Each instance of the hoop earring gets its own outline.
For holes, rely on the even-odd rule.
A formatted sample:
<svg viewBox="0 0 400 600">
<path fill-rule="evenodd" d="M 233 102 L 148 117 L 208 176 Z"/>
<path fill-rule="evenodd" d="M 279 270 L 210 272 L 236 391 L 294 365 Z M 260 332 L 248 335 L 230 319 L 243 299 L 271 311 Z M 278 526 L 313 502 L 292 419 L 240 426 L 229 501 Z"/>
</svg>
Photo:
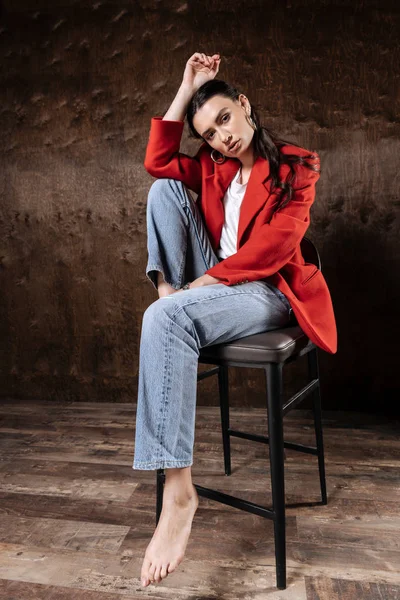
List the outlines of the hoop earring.
<svg viewBox="0 0 400 600">
<path fill-rule="evenodd" d="M 223 154 L 214 149 L 213 149 L 210 155 L 213 161 L 218 164 L 222 164 L 225 162 L 226 158 Z M 219 159 L 216 159 L 214 156 L 214 152 L 216 152 L 220 155 Z"/>
<path fill-rule="evenodd" d="M 253 129 L 255 132 L 257 129 L 257 128 L 256 124 L 251 116 L 246 113 L 245 112 L 246 119 L 249 124 Z"/>
</svg>

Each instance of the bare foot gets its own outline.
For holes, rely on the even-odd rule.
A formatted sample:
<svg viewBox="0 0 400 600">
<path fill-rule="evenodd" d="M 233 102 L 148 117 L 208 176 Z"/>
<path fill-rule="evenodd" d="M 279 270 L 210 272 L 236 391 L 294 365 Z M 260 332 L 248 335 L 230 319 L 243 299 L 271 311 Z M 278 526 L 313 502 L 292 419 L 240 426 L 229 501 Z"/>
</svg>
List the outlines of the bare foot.
<svg viewBox="0 0 400 600">
<path fill-rule="evenodd" d="M 180 289 L 175 289 L 171 287 L 170 288 L 169 290 L 161 288 L 160 289 L 160 285 L 158 289 L 159 297 L 160 298 L 171 295 L 178 292 L 183 291 L 181 287 Z"/>
<path fill-rule="evenodd" d="M 161 298 L 170 295 L 179 291 L 173 288 L 167 284 L 163 283 L 158 286 L 158 290 L 159 298 Z"/>
<path fill-rule="evenodd" d="M 178 292 L 183 291 L 182 288 L 178 289 L 173 288 L 173 287 L 164 281 L 163 276 L 161 272 L 157 272 L 157 290 L 160 298 L 173 294 Z"/>
<path fill-rule="evenodd" d="M 157 285 L 159 296 L 159 298 L 161 298 L 174 293 L 179 290 L 177 290 L 170 285 L 164 281 L 163 275 L 161 272 L 157 272 Z"/>
<path fill-rule="evenodd" d="M 199 503 L 197 491 L 193 485 L 193 493 L 187 498 L 180 501 L 176 499 L 164 489 L 163 505 L 159 521 L 153 536 L 146 550 L 142 566 L 141 576 L 142 586 L 147 587 L 150 582 L 160 582 L 182 562 L 191 531 L 192 522 Z"/>
</svg>

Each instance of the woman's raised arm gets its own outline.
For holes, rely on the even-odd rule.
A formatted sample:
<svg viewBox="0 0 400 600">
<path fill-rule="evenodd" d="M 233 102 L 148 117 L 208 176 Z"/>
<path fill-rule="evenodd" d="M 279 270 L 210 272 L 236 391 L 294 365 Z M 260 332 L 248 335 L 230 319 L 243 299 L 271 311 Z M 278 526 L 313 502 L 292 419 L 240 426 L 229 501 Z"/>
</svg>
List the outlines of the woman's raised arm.
<svg viewBox="0 0 400 600">
<path fill-rule="evenodd" d="M 203 54 L 196 53 L 187 61 L 181 85 L 175 98 L 164 117 L 152 117 L 150 132 L 145 156 L 144 165 L 149 174 L 158 178 L 172 178 L 181 181 L 198 194 L 201 188 L 201 169 L 199 156 L 206 143 L 203 143 L 195 157 L 189 156 L 179 151 L 184 125 L 184 118 L 186 114 L 188 105 L 193 95 L 204 82 L 215 77 L 218 71 L 220 60 L 219 55 L 208 57 Z"/>
<path fill-rule="evenodd" d="M 187 62 L 185 68 L 182 82 L 176 95 L 170 107 L 162 120 L 168 120 L 183 121 L 186 114 L 188 105 L 193 95 L 202 84 L 211 79 L 215 78 L 219 68 L 220 61 L 219 54 L 215 54 L 212 56 L 207 56 L 202 53 L 194 53 Z"/>
</svg>

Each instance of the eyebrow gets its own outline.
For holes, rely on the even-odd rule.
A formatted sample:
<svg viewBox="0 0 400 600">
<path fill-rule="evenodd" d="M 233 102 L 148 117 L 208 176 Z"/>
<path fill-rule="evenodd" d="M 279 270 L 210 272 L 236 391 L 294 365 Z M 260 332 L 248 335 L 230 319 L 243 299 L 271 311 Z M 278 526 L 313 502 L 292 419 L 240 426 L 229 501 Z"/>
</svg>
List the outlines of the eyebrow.
<svg viewBox="0 0 400 600">
<path fill-rule="evenodd" d="M 227 107 L 225 107 L 221 109 L 216 116 L 215 121 L 216 122 L 217 122 L 221 115 L 224 111 L 230 109 Z M 202 137 L 203 137 L 210 131 L 211 127 L 210 127 L 205 131 L 203 132 Z"/>
</svg>

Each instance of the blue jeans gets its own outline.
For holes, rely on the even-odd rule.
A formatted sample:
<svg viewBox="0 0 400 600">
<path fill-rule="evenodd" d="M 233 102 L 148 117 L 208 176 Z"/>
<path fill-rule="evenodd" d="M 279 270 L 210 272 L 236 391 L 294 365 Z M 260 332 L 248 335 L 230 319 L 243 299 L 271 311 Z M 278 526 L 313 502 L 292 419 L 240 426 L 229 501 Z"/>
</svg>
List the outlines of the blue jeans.
<svg viewBox="0 0 400 600">
<path fill-rule="evenodd" d="M 198 360 L 200 349 L 209 345 L 229 342 L 241 337 L 284 327 L 290 323 L 291 308 L 286 296 L 275 287 L 263 280 L 230 286 L 219 283 L 181 291 L 156 300 L 146 310 L 143 316 L 140 346 L 137 410 L 133 469 L 152 470 L 163 468 L 181 468 L 193 465 Z M 163 272 L 164 280 L 175 289 L 180 289 L 186 282 L 194 280 L 219 261 L 212 248 L 197 205 L 184 185 L 175 179 L 158 179 L 152 185 L 148 195 L 147 213 L 148 259 L 146 274 L 157 290 L 157 271 Z"/>
</svg>

